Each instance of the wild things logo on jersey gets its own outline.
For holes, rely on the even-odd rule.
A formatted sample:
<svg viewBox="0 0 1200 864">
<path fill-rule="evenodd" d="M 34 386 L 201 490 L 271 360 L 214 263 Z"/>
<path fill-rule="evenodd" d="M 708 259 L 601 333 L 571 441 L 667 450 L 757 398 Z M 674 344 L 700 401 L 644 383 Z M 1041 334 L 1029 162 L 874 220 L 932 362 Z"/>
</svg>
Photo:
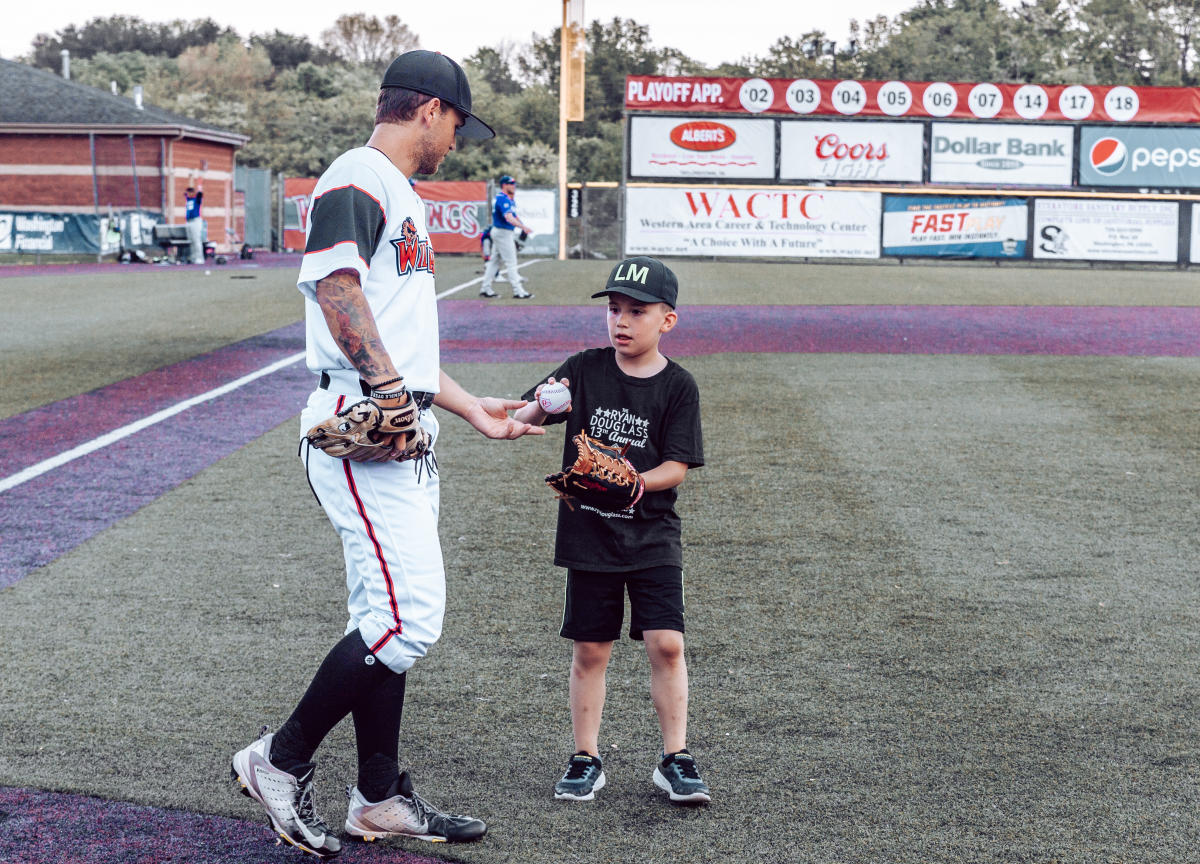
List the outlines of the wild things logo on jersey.
<svg viewBox="0 0 1200 864">
<path fill-rule="evenodd" d="M 645 448 L 648 437 L 649 421 L 632 414 L 626 408 L 612 409 L 597 407 L 589 422 L 589 434 L 614 446 L 621 446 L 627 444 L 632 447 Z"/>
<path fill-rule="evenodd" d="M 429 241 L 420 239 L 412 217 L 405 217 L 401 227 L 401 237 L 390 241 L 396 250 L 397 273 L 402 276 L 410 274 L 415 271 L 427 271 L 433 275 L 435 271 L 435 257 Z"/>
</svg>

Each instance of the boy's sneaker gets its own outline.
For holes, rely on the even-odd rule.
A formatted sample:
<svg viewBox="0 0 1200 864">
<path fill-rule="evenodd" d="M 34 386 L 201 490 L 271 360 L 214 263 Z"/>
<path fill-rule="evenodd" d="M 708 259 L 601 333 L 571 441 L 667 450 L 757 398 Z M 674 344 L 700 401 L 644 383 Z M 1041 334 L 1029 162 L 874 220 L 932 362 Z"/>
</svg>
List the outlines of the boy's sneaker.
<svg viewBox="0 0 1200 864">
<path fill-rule="evenodd" d="M 705 784 L 700 775 L 694 757 L 684 748 L 676 753 L 665 755 L 653 773 L 653 781 L 657 787 L 667 792 L 672 802 L 701 804 L 709 802 L 711 798 L 709 787 Z"/>
<path fill-rule="evenodd" d="M 585 751 L 580 751 L 573 755 L 569 761 L 567 769 L 561 780 L 556 783 L 554 788 L 555 798 L 561 800 L 589 801 L 594 799 L 595 792 L 603 788 L 606 782 L 601 759 L 596 756 L 592 756 Z"/>
<path fill-rule="evenodd" d="M 395 837 L 409 837 L 435 842 L 467 842 L 477 840 L 486 834 L 487 828 L 484 822 L 475 818 L 442 812 L 419 796 L 413 788 L 409 773 L 405 770 L 393 784 L 384 800 L 377 803 L 368 802 L 357 787 L 346 787 L 349 804 L 345 830 L 351 835 L 366 841 Z"/>
<path fill-rule="evenodd" d="M 529 299 L 534 297 L 535 295 L 519 287 L 514 290 L 512 295 L 514 299 Z"/>
<path fill-rule="evenodd" d="M 234 754 L 231 765 L 231 777 L 240 785 L 242 793 L 259 803 L 267 813 L 272 829 L 289 844 L 320 857 L 334 857 L 342 850 L 340 841 L 331 835 L 328 826 L 316 815 L 313 787 L 314 764 L 297 766 L 295 775 L 274 767 L 269 758 L 273 734 L 267 734 L 263 726 L 261 737 L 244 749 Z"/>
</svg>

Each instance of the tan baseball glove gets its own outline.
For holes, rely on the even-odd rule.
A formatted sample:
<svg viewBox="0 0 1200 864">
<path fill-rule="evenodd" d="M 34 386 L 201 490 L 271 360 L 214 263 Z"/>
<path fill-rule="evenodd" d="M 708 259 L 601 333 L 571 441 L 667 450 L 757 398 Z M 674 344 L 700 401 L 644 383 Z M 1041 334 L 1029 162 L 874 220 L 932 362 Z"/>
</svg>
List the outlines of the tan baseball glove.
<svg viewBox="0 0 1200 864">
<path fill-rule="evenodd" d="M 405 461 L 424 458 L 429 452 L 430 436 L 419 424 L 419 411 L 405 387 L 386 398 L 376 395 L 353 403 L 330 418 L 312 427 L 304 436 L 311 446 L 337 458 L 368 462 Z"/>
<path fill-rule="evenodd" d="M 578 453 L 575 463 L 566 470 L 546 476 L 545 481 L 572 510 L 572 499 L 608 512 L 631 510 L 641 498 L 645 487 L 644 479 L 625 457 L 628 445 L 618 449 L 588 435 L 583 431 L 573 437 Z"/>
</svg>

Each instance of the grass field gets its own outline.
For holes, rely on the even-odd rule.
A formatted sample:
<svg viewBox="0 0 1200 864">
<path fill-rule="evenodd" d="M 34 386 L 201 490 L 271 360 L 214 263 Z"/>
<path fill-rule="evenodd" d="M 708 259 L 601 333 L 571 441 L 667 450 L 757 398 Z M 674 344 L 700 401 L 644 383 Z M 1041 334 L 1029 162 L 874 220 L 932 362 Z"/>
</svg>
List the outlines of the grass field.
<svg viewBox="0 0 1200 864">
<path fill-rule="evenodd" d="M 715 793 L 703 810 L 672 808 L 649 783 L 658 741 L 644 652 L 626 639 L 614 651 L 602 739 L 609 785 L 592 804 L 562 804 L 549 795 L 571 747 L 565 688 L 570 645 L 558 637 L 563 575 L 550 564 L 554 503 L 539 479 L 557 460 L 560 437 L 489 443 L 452 417 L 443 421 L 441 534 L 451 594 L 443 639 L 410 677 L 400 754 L 432 801 L 488 820 L 491 832 L 481 844 L 448 848 L 405 842 L 346 853 L 352 861 L 405 861 L 409 852 L 466 862 L 948 862 L 1193 862 L 1200 843 L 1200 584 L 1200 357 L 758 353 L 748 332 L 744 352 L 682 358 L 701 388 L 707 462 L 682 488 L 692 703 L 689 741 Z M 228 784 L 228 758 L 265 724 L 282 723 L 345 620 L 341 553 L 295 459 L 296 421 L 287 421 L 0 593 L 0 786 L 70 792 L 244 821 L 237 852 L 199 833 L 142 861 L 302 861 L 295 851 L 273 847 L 258 810 Z M 303 314 L 290 270 L 258 270 L 254 279 L 115 270 L 111 276 L 0 279 L 7 316 L 0 330 L 3 419 L 287 325 Z M 679 262 L 682 316 L 691 305 L 1199 306 L 1200 290 L 1192 272 Z M 539 306 L 595 305 L 595 344 L 604 341 L 600 301 L 591 300 L 610 264 L 540 262 L 526 271 Z M 72 857 L 39 858 L 34 829 L 11 805 L 0 817 L 0 860 L 120 861 L 120 839 L 93 833 Z M 343 723 L 318 752 L 319 811 L 335 826 L 345 817 L 341 786 L 354 780 L 352 734 Z M 516 394 L 554 366 L 543 362 L 452 363 L 447 370 L 475 393 Z M 476 276 L 473 260 L 438 260 L 440 291 Z M 442 302 L 475 299 L 472 285 Z"/>
</svg>

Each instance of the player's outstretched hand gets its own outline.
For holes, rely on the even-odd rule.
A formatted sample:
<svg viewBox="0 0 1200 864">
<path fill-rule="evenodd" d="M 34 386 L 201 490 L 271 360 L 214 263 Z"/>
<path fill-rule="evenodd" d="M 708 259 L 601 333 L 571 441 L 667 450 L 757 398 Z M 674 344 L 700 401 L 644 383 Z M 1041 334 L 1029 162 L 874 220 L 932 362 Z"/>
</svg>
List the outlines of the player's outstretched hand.
<svg viewBox="0 0 1200 864">
<path fill-rule="evenodd" d="M 507 412 L 522 408 L 527 404 L 525 400 L 512 400 L 493 397 L 484 397 L 477 400 L 465 414 L 464 419 L 485 436 L 494 439 L 515 439 L 527 434 L 542 435 L 546 431 L 543 427 L 520 421 L 510 416 Z"/>
</svg>

